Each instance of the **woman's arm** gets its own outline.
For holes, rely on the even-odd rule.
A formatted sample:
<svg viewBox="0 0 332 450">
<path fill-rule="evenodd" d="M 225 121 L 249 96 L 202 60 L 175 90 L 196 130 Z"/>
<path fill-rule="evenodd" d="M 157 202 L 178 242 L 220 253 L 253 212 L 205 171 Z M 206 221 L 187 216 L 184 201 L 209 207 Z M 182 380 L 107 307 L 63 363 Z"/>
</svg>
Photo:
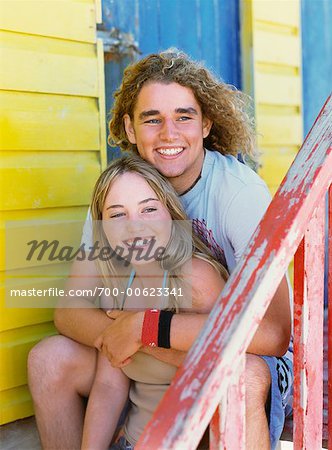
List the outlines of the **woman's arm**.
<svg viewBox="0 0 332 450">
<path fill-rule="evenodd" d="M 112 367 L 108 360 L 100 353 L 98 353 L 97 368 L 95 378 L 89 398 L 84 423 L 82 443 L 82 450 L 107 450 L 110 444 L 117 427 L 119 419 L 128 399 L 129 385 L 129 379 L 120 369 Z"/>
</svg>

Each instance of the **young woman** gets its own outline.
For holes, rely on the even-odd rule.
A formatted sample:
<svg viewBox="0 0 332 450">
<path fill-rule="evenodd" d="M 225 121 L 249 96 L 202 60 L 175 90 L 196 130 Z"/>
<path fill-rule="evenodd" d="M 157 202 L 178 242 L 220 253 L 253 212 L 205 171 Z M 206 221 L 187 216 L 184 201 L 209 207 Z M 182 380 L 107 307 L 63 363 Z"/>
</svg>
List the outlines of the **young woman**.
<svg viewBox="0 0 332 450">
<path fill-rule="evenodd" d="M 137 156 L 127 156 L 114 162 L 102 173 L 95 186 L 91 207 L 94 237 L 101 249 L 97 263 L 104 285 L 104 293 L 101 299 L 101 306 L 106 311 L 113 308 L 145 310 L 142 335 L 142 342 L 147 346 L 155 346 L 154 339 L 168 340 L 172 315 L 177 312 L 206 313 L 210 311 L 227 278 L 227 271 L 214 260 L 205 246 L 196 236 L 191 234 L 191 226 L 176 193 L 170 184 L 150 165 Z M 131 358 L 123 363 L 121 369 L 112 367 L 102 346 L 100 346 L 95 377 L 87 408 L 84 425 L 82 449 L 108 449 L 129 394 L 130 406 L 121 435 L 113 445 L 111 449 L 129 449 L 133 448 L 169 385 L 176 372 L 176 366 L 162 362 L 143 351 L 138 352 Z M 152 336 L 152 322 L 158 320 L 159 325 L 158 336 Z M 184 346 L 188 351 L 193 341 L 184 334 Z"/>
</svg>

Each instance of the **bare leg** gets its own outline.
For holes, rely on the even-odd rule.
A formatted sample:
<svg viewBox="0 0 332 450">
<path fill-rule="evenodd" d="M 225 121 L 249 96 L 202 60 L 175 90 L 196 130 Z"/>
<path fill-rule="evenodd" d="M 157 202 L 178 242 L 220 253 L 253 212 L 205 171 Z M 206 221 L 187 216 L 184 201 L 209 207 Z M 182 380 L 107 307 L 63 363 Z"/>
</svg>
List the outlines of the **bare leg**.
<svg viewBox="0 0 332 450">
<path fill-rule="evenodd" d="M 29 355 L 28 364 L 29 387 L 33 398 L 37 423 L 43 450 L 80 450 L 85 409 L 83 397 L 88 396 L 92 385 L 95 373 L 97 350 L 83 345 L 63 336 L 55 336 L 43 340 L 32 349 Z"/>
<path fill-rule="evenodd" d="M 270 372 L 268 366 L 264 360 L 258 356 L 250 354 L 246 354 L 246 361 L 245 385 L 246 391 L 246 450 L 270 450 L 270 444 L 268 423 L 265 411 L 265 405 L 269 392 L 271 381 Z"/>
<path fill-rule="evenodd" d="M 105 356 L 100 353 L 98 355 L 97 370 L 90 394 L 84 422 L 82 445 L 81 450 L 87 450 L 108 449 L 117 426 L 122 411 L 127 401 L 130 382 L 126 375 L 118 368 L 113 368 Z"/>
</svg>

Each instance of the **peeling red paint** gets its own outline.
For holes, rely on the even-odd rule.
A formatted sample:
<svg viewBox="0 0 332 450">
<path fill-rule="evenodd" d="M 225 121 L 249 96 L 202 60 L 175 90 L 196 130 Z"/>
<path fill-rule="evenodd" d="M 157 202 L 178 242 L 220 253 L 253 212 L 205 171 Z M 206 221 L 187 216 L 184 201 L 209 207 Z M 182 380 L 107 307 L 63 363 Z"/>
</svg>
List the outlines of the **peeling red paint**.
<svg viewBox="0 0 332 450">
<path fill-rule="evenodd" d="M 245 450 L 245 388 L 244 379 L 245 359 L 242 355 L 237 374 L 231 380 L 226 394 L 221 400 L 221 402 L 214 414 L 210 424 L 210 450 L 232 449 Z"/>
<path fill-rule="evenodd" d="M 329 224 L 328 229 L 328 297 L 329 301 L 328 306 L 328 449 L 332 448 L 332 184 L 329 190 L 329 196 L 328 209 L 329 207 L 328 220 Z"/>
<path fill-rule="evenodd" d="M 322 329 L 321 313 L 314 310 L 309 319 L 314 330 L 309 330 L 307 342 L 302 342 L 303 336 L 302 330 L 306 320 L 304 312 L 304 300 L 310 311 L 313 306 L 312 301 L 307 302 L 306 297 L 321 292 L 317 274 L 323 270 L 312 254 L 316 255 L 320 262 L 322 252 L 318 244 L 321 234 L 310 225 L 307 233 L 307 224 L 324 196 L 332 181 L 332 103 L 329 99 L 302 147 L 252 239 L 250 246 L 230 278 L 224 291 L 216 303 L 199 338 L 192 348 L 149 424 L 135 448 L 139 450 L 148 449 L 195 449 L 203 433 L 236 374 L 235 361 L 242 357 L 253 336 L 296 249 L 304 235 L 303 260 L 310 269 L 305 276 L 304 269 L 300 269 L 300 279 L 307 280 L 307 284 L 298 282 L 299 292 L 295 309 L 296 366 L 297 373 L 295 398 L 296 402 L 296 448 L 315 449 L 320 429 L 320 416 L 314 408 L 323 409 L 318 399 L 321 382 L 313 379 L 313 373 L 308 370 L 308 391 L 308 403 L 304 404 L 301 394 L 300 379 L 310 361 L 317 370 L 316 375 L 320 373 L 320 334 L 317 330 Z M 192 395 L 182 395 L 192 383 L 196 386 Z M 306 247 L 309 241 L 315 246 L 313 253 Z M 322 299 L 318 297 L 314 306 L 321 305 Z M 299 447 L 300 439 L 306 446 Z M 322 223 L 317 219 L 312 219 L 317 223 Z M 303 413 L 308 409 L 308 415 Z"/>
</svg>

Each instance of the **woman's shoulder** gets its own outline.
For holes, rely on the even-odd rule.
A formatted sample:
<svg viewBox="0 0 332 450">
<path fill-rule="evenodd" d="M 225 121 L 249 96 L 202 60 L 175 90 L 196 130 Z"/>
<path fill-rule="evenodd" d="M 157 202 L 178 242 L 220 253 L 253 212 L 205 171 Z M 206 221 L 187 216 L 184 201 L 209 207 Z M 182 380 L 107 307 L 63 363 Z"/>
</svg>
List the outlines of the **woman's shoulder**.
<svg viewBox="0 0 332 450">
<path fill-rule="evenodd" d="M 199 309 L 202 313 L 204 311 L 209 312 L 225 284 L 225 282 L 219 270 L 208 261 L 196 255 L 194 255 L 190 262 L 187 262 L 184 268 L 184 272 L 190 280 L 191 288 L 193 309 Z"/>
<path fill-rule="evenodd" d="M 218 267 L 203 257 L 199 255 L 193 255 L 191 263 L 191 270 L 193 278 L 193 283 L 194 281 L 200 285 L 203 284 L 205 285 L 211 283 L 213 284 L 217 283 L 218 285 L 225 284 L 221 273 L 218 269 Z"/>
</svg>

